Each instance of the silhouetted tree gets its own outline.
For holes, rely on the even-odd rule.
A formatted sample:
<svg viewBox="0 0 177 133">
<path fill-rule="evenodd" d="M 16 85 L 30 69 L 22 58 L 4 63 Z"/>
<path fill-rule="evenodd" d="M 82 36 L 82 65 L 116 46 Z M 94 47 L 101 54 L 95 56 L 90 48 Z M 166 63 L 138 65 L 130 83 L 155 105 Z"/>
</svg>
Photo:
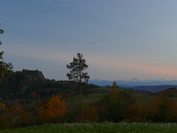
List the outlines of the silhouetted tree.
<svg viewBox="0 0 177 133">
<path fill-rule="evenodd" d="M 83 71 L 86 70 L 88 67 L 87 63 L 86 65 L 86 61 L 87 60 L 83 59 L 83 54 L 79 53 L 77 53 L 77 57 L 74 57 L 72 62 L 66 65 L 67 69 L 71 69 L 70 70 L 69 74 L 68 72 L 66 76 L 68 77 L 69 81 L 73 81 L 78 83 L 79 91 L 79 102 L 81 114 L 80 113 L 81 117 L 80 115 L 81 118 L 80 118 L 82 121 L 82 90 L 81 83 L 83 82 L 87 82 L 89 78 L 88 73 Z"/>
<path fill-rule="evenodd" d="M 0 86 L 2 86 L 2 83 L 5 84 L 5 81 L 3 81 L 8 75 L 12 73 L 12 69 L 13 67 L 11 63 L 5 63 L 3 60 L 3 53 L 5 52 L 1 51 L 0 54 Z M 4 32 L 4 30 L 0 29 L 0 34 L 3 34 Z M 0 40 L 0 46 L 2 44 Z"/>
<path fill-rule="evenodd" d="M 70 62 L 72 63 L 66 65 L 67 69 L 70 69 L 70 72 L 68 73 L 67 74 L 68 79 L 71 81 L 77 82 L 81 83 L 81 82 L 85 81 L 87 82 L 89 78 L 88 73 L 84 72 L 84 69 L 85 71 L 88 67 L 87 63 L 86 65 L 86 61 L 87 60 L 83 59 L 83 55 L 80 53 L 78 53 L 77 55 L 77 59 L 76 57 L 73 58 L 73 62 Z"/>
<path fill-rule="evenodd" d="M 0 59 L 3 59 L 2 54 L 3 56 L 3 52 L 4 51 L 0 52 Z M 0 30 L 0 34 L 3 34 L 4 32 L 1 28 Z M 0 46 L 2 44 L 0 40 Z"/>
</svg>

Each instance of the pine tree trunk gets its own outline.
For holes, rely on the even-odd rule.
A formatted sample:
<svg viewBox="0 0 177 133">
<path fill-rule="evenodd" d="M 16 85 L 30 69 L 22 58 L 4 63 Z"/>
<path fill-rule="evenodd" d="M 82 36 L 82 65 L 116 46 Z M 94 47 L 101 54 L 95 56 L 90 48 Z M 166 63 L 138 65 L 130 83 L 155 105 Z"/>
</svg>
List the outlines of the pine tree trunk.
<svg viewBox="0 0 177 133">
<path fill-rule="evenodd" d="M 80 121 L 81 123 L 83 119 L 83 115 L 82 102 L 82 92 L 81 83 L 79 86 L 79 101 L 80 115 Z"/>
</svg>

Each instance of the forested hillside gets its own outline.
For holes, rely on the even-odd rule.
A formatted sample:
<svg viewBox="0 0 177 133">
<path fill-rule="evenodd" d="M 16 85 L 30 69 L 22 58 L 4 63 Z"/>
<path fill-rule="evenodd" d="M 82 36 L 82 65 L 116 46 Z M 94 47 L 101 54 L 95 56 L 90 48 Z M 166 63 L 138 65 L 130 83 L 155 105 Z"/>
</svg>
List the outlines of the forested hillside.
<svg viewBox="0 0 177 133">
<path fill-rule="evenodd" d="M 58 81 L 47 79 L 46 79 L 41 71 L 37 70 L 24 70 L 20 71 L 14 72 L 7 78 L 6 82 L 4 82 L 2 87 L 0 89 L 0 97 L 2 100 L 5 99 L 24 98 L 29 100 L 34 98 L 36 99 L 38 98 L 43 99 L 51 97 L 53 95 L 59 95 L 63 94 L 74 95 L 78 94 L 77 85 L 76 83 L 67 81 Z M 88 94 L 93 92 L 93 88 L 99 87 L 91 84 L 82 83 L 84 88 L 84 92 Z"/>
</svg>

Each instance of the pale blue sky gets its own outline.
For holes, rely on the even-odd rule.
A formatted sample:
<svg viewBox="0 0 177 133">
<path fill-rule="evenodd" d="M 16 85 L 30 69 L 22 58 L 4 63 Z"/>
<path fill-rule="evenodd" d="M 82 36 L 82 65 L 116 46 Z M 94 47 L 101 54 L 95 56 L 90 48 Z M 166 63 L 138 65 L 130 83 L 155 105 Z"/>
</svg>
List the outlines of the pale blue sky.
<svg viewBox="0 0 177 133">
<path fill-rule="evenodd" d="M 177 7 L 177 0 L 91 0 L 0 0 L 0 28 L 5 29 L 5 34 L 0 36 L 0 40 L 4 43 L 1 47 L 5 52 L 4 57 L 6 62 L 11 62 L 14 66 L 14 70 L 31 69 L 38 69 L 42 71 L 47 78 L 59 80 L 65 80 L 67 71 L 66 66 L 78 52 L 82 52 L 89 66 L 88 71 L 91 79 L 101 79 L 112 80 L 138 78 L 139 79 L 177 79 Z"/>
</svg>

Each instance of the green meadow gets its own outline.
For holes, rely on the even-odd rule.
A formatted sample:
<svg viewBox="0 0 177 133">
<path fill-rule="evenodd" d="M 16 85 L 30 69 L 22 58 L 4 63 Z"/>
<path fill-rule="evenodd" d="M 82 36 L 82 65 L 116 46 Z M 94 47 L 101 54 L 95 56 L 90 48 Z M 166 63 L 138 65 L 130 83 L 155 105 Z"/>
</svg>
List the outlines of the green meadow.
<svg viewBox="0 0 177 133">
<path fill-rule="evenodd" d="M 152 123 L 126 123 L 122 122 L 124 123 L 111 123 L 93 124 L 76 124 L 78 123 L 72 124 L 50 124 L 38 126 L 34 126 L 25 128 L 21 128 L 4 130 L 0 130 L 0 133 L 176 133 L 177 131 L 177 124 L 169 123 L 168 124 L 162 123 L 150 124 Z"/>
</svg>

